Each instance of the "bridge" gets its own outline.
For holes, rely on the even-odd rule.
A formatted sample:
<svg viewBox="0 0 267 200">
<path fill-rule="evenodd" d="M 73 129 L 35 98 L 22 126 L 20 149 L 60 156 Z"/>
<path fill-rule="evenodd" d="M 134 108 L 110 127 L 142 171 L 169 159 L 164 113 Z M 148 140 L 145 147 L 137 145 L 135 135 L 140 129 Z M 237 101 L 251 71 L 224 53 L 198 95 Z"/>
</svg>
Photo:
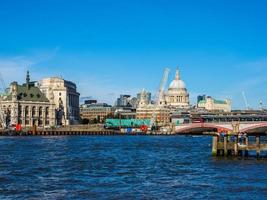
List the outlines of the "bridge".
<svg viewBox="0 0 267 200">
<path fill-rule="evenodd" d="M 218 130 L 233 131 L 234 131 L 234 127 L 238 126 L 239 128 L 239 132 L 253 135 L 258 134 L 267 134 L 267 122 L 265 121 L 261 121 L 257 122 L 232 122 L 212 123 L 203 122 L 205 123 L 196 123 L 182 124 L 178 126 L 175 127 L 175 133 L 178 134 L 194 134 L 199 135 L 203 134 L 207 132 L 217 132 Z"/>
</svg>

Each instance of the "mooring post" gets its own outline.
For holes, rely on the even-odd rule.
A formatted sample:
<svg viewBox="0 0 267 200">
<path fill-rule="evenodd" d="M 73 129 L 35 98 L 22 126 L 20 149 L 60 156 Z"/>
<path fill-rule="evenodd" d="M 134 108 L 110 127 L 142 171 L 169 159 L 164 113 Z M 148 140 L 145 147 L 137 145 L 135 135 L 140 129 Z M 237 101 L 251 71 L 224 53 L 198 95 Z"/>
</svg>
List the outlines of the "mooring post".
<svg viewBox="0 0 267 200">
<path fill-rule="evenodd" d="M 227 142 L 227 136 L 224 136 L 224 156 L 227 156 L 228 155 Z"/>
<path fill-rule="evenodd" d="M 249 139 L 247 138 L 249 138 L 246 134 L 245 138 L 245 142 L 246 148 L 245 153 L 245 157 L 248 157 L 249 153 L 248 153 Z"/>
<path fill-rule="evenodd" d="M 212 156 L 217 156 L 218 154 L 218 136 L 213 136 L 213 141 L 212 146 L 213 144 L 212 149 Z"/>
<path fill-rule="evenodd" d="M 260 155 L 260 150 L 261 152 L 260 145 L 260 137 L 258 134 L 256 137 L 256 153 L 258 158 Z"/>
<path fill-rule="evenodd" d="M 235 135 L 234 140 L 235 138 L 234 145 L 234 156 L 238 156 L 238 135 Z"/>
</svg>

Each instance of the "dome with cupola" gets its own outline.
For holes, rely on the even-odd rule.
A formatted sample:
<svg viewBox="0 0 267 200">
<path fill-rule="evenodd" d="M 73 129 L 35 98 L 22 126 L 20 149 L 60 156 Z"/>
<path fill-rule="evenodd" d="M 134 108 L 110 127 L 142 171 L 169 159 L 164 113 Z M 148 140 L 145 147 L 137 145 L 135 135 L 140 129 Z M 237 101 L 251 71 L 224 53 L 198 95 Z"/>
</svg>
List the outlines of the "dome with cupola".
<svg viewBox="0 0 267 200">
<path fill-rule="evenodd" d="M 166 94 L 166 99 L 167 105 L 178 108 L 188 108 L 189 106 L 189 94 L 187 91 L 186 85 L 183 80 L 181 80 L 180 72 L 178 68 L 177 68 L 175 76 L 175 78 L 170 84 L 168 90 Z"/>
<path fill-rule="evenodd" d="M 185 86 L 184 80 L 183 82 L 180 78 L 180 73 L 178 69 L 177 68 L 175 78 L 171 83 L 169 87 L 169 90 L 173 90 L 186 89 L 186 84 Z"/>
</svg>

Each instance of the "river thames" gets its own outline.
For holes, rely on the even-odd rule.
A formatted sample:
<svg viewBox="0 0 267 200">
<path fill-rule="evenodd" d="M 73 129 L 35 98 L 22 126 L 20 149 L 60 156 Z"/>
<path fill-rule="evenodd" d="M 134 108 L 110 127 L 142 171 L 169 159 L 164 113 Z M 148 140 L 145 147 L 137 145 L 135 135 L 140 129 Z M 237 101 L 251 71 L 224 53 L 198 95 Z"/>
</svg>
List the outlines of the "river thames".
<svg viewBox="0 0 267 200">
<path fill-rule="evenodd" d="M 211 137 L 158 136 L 103 136 L 97 137 L 89 136 L 70 137 L 0 137 L 0 199 L 104 199 L 206 199 L 264 199 L 267 195 L 267 160 L 254 158 L 240 159 L 216 159 L 211 156 Z"/>
</svg>

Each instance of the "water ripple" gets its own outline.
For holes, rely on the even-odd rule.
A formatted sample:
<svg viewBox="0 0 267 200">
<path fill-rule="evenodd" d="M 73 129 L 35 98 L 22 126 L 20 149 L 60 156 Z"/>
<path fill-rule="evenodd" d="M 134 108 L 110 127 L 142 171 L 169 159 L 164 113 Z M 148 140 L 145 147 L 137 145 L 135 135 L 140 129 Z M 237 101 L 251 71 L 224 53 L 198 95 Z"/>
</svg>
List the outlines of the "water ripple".
<svg viewBox="0 0 267 200">
<path fill-rule="evenodd" d="M 130 137 L 116 137 L 88 137 L 4 137 L 0 138 L 0 199 L 117 199 L 219 199 L 264 199 L 267 194 L 267 175 L 266 160 L 246 159 L 217 159 L 211 157 L 211 138 L 169 137 Z"/>
</svg>

